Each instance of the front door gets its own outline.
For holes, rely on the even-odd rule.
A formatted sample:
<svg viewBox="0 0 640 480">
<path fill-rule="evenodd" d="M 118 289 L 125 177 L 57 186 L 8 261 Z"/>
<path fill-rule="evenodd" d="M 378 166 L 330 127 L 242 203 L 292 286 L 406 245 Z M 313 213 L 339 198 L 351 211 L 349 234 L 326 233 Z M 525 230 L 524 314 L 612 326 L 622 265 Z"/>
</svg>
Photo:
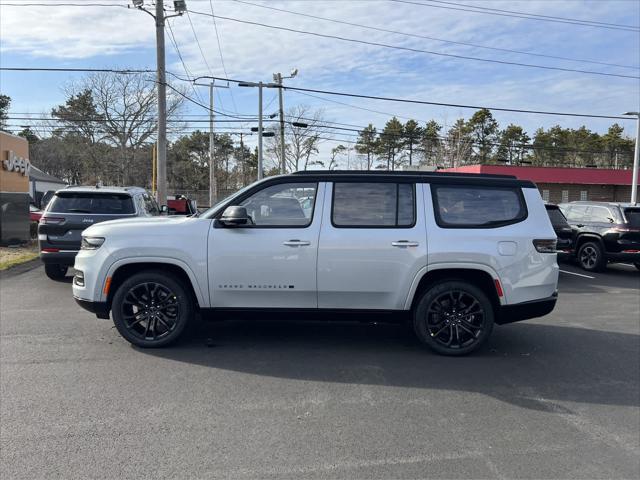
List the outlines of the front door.
<svg viewBox="0 0 640 480">
<path fill-rule="evenodd" d="M 213 223 L 208 242 L 209 284 L 211 306 L 217 308 L 317 308 L 316 265 L 324 186 L 315 182 L 288 181 L 284 183 L 272 184 L 238 199 L 238 205 L 245 207 L 253 223 L 247 226 L 221 227 L 217 221 Z"/>
</svg>

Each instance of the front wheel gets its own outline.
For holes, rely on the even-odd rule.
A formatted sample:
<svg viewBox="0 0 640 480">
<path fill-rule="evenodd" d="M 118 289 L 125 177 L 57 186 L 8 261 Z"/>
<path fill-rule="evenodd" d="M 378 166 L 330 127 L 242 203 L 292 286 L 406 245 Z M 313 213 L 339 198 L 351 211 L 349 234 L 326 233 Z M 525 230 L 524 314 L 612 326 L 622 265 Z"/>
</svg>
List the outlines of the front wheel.
<svg viewBox="0 0 640 480">
<path fill-rule="evenodd" d="M 128 279 L 119 287 L 114 296 L 112 306 L 113 321 L 120 334 L 132 344 L 141 347 L 149 348 L 166 346 L 178 340 L 193 316 L 194 312 L 193 299 L 181 281 L 169 274 L 157 271 L 146 271 L 137 274 Z"/>
<path fill-rule="evenodd" d="M 577 258 L 580 265 L 584 270 L 595 272 L 604 270 L 606 266 L 606 259 L 602 248 L 599 243 L 590 241 L 582 244 L 578 251 Z"/>
<path fill-rule="evenodd" d="M 47 277 L 53 280 L 60 280 L 64 279 L 68 271 L 68 267 L 62 265 L 56 264 L 45 264 L 45 273 Z"/>
<path fill-rule="evenodd" d="M 489 337 L 493 328 L 494 320 L 494 311 L 490 300 L 482 290 L 474 285 L 462 281 L 450 280 L 433 286 L 422 295 L 414 311 L 413 327 L 420 341 L 439 354 L 457 356 L 469 353 L 480 347 Z"/>
</svg>

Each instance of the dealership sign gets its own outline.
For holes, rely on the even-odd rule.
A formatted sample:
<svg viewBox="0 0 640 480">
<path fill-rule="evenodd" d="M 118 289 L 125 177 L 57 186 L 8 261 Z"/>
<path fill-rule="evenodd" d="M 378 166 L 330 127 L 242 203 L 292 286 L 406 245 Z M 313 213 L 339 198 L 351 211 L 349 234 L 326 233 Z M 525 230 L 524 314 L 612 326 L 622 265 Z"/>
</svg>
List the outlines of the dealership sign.
<svg viewBox="0 0 640 480">
<path fill-rule="evenodd" d="M 18 172 L 25 176 L 29 176 L 30 167 L 30 163 L 28 159 L 21 157 L 17 155 L 12 151 L 7 151 L 7 159 L 3 161 L 3 168 L 10 172 Z"/>
</svg>

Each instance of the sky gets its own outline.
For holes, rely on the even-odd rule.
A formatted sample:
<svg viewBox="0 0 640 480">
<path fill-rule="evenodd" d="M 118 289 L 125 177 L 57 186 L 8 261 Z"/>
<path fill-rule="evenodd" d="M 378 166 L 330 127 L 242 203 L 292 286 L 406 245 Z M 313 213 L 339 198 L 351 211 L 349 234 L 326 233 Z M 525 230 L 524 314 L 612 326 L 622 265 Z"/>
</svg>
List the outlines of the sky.
<svg viewBox="0 0 640 480">
<path fill-rule="evenodd" d="M 209 75 L 251 81 L 272 81 L 272 74 L 298 68 L 298 77 L 284 81 L 288 86 L 457 104 L 617 116 L 624 111 L 640 111 L 640 79 L 520 66 L 439 55 L 443 54 L 638 77 L 640 73 L 640 31 L 552 21 L 532 20 L 490 10 L 479 12 L 471 6 L 637 27 L 640 23 L 640 0 L 561 0 L 493 1 L 453 0 L 447 3 L 424 0 L 241 0 L 186 0 L 190 14 L 168 20 L 184 62 L 179 57 L 167 31 L 167 70 L 183 77 Z M 155 68 L 155 32 L 153 19 L 142 11 L 126 8 L 127 0 L 0 0 L 0 67 L 125 68 Z M 284 108 L 300 105 L 322 110 L 325 120 L 359 126 L 372 123 L 380 130 L 393 114 L 403 121 L 411 117 L 422 123 L 434 119 L 446 127 L 473 114 L 472 109 L 423 105 L 321 95 L 310 96 L 287 89 Z M 65 100 L 64 88 L 82 74 L 1 71 L 0 91 L 12 98 L 11 113 L 47 113 Z M 517 122 L 532 135 L 537 128 L 558 125 L 575 128 L 582 125 L 603 133 L 614 120 L 500 112 L 493 112 L 501 127 Z M 230 114 L 257 115 L 257 89 L 239 87 L 231 82 L 229 89 L 217 89 L 215 108 Z M 397 49 L 262 27 L 229 19 L 255 22 L 405 48 Z M 399 32 L 392 33 L 322 20 L 265 8 L 264 6 Z M 277 90 L 267 89 L 264 94 L 265 115 L 277 112 Z M 188 96 L 208 104 L 208 88 L 186 86 Z M 186 104 L 183 111 L 191 119 L 206 119 L 207 111 L 194 104 Z M 356 138 L 332 134 L 322 150 Z M 634 136 L 634 120 L 619 120 L 628 135 Z M 561 59 L 501 51 L 497 48 L 568 58 Z M 221 132 L 230 127 L 239 132 L 242 126 L 218 123 Z M 207 123 L 192 123 L 190 127 L 207 127 Z M 13 6 L 33 2 L 44 6 Z M 446 43 L 450 41 L 477 45 L 473 46 Z M 80 6 L 55 5 L 70 2 Z M 253 124 L 242 125 L 246 132 Z M 99 3 L 117 6 L 87 5 Z"/>
</svg>

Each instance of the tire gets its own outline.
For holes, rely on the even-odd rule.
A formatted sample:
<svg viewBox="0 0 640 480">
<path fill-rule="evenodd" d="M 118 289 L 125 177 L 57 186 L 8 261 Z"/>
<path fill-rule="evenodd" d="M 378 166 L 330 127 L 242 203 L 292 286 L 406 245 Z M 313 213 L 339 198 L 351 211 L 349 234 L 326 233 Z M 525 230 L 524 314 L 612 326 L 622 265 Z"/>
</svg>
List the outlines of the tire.
<svg viewBox="0 0 640 480">
<path fill-rule="evenodd" d="M 576 257 L 579 264 L 585 271 L 596 272 L 603 271 L 606 267 L 607 261 L 602 248 L 598 242 L 588 241 L 580 246 Z"/>
<path fill-rule="evenodd" d="M 177 341 L 193 319 L 194 313 L 194 300 L 182 281 L 172 275 L 153 270 L 139 272 L 123 282 L 118 288 L 113 298 L 112 307 L 112 314 L 114 323 L 118 331 L 127 341 L 136 346 L 146 348 L 164 347 Z"/>
<path fill-rule="evenodd" d="M 67 266 L 56 264 L 45 264 L 45 273 L 47 277 L 53 280 L 59 281 L 65 278 L 68 270 Z"/>
<path fill-rule="evenodd" d="M 494 308 L 488 297 L 481 289 L 476 286 L 461 280 L 448 280 L 433 286 L 422 294 L 414 310 L 413 326 L 418 339 L 432 350 L 442 355 L 457 356 L 468 354 L 482 346 L 490 336 L 494 323 Z"/>
</svg>

